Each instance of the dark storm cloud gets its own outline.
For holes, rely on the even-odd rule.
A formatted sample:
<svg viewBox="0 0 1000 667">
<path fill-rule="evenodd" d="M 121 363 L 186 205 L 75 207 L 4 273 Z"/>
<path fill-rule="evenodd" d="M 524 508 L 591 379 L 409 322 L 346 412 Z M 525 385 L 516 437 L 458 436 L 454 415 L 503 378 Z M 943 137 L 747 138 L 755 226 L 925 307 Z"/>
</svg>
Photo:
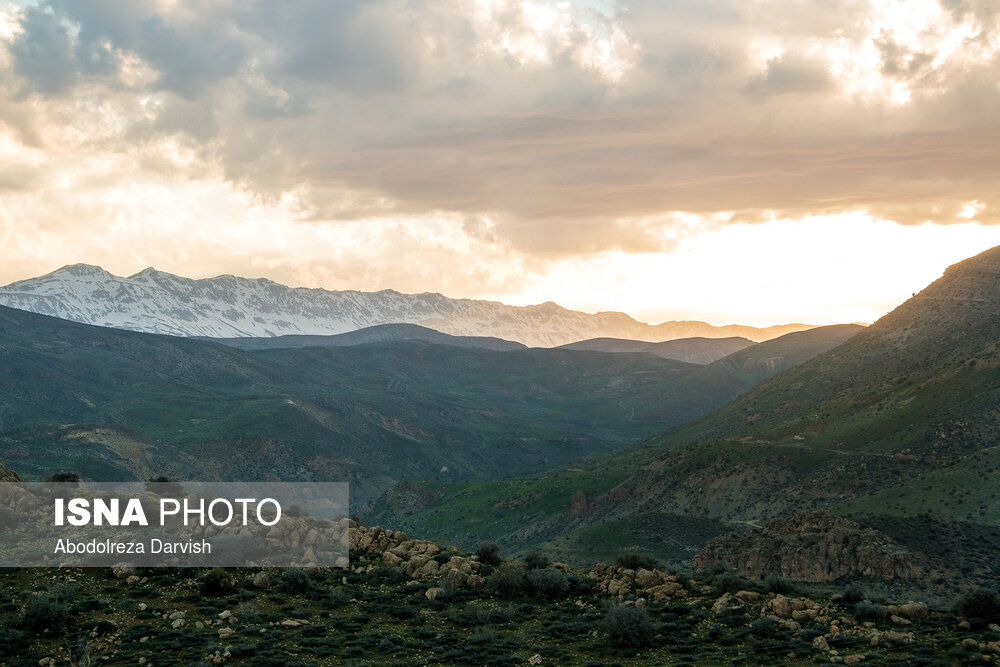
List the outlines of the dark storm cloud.
<svg viewBox="0 0 1000 667">
<path fill-rule="evenodd" d="M 607 221 L 651 218 L 668 211 L 736 212 L 734 219 L 754 220 L 768 210 L 795 215 L 861 208 L 905 222 L 952 221 L 964 201 L 986 202 L 986 218 L 1000 206 L 998 57 L 937 67 L 934 52 L 912 47 L 887 30 L 872 33 L 873 2 L 623 2 L 611 17 L 583 10 L 555 30 L 537 30 L 531 9 L 507 2 L 486 17 L 476 16 L 471 4 L 423 1 L 183 2 L 167 7 L 158 3 L 54 0 L 25 12 L 9 50 L 19 96 L 55 103 L 98 85 L 102 101 L 156 96 L 116 137 L 125 151 L 162 137 L 177 136 L 231 180 L 265 200 L 294 190 L 303 217 L 319 220 L 448 210 L 496 222 L 489 232 L 540 252 L 583 251 L 611 247 L 639 249 L 660 243 L 654 226 Z M 854 92 L 832 56 L 817 43 L 873 49 L 881 60 L 874 74 L 911 86 L 911 101 L 893 106 L 884 94 Z M 995 2 L 941 0 L 952 20 L 977 22 L 980 45 L 990 45 L 998 22 Z M 126 72 L 127 58 L 137 59 L 151 74 L 138 82 Z M 618 59 L 600 58 L 611 43 Z M 777 55 L 765 53 L 771 43 L 783 45 Z"/>
</svg>

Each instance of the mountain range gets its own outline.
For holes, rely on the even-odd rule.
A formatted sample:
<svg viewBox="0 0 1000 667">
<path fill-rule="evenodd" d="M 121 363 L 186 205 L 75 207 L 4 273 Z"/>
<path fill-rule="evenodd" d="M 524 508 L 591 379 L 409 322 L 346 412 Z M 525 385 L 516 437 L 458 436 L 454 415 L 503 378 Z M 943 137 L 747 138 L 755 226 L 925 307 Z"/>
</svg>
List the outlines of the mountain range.
<svg viewBox="0 0 1000 667">
<path fill-rule="evenodd" d="M 404 338 L 414 333 L 442 341 L 453 339 L 394 326 L 346 337 L 356 344 L 334 346 L 276 347 L 250 343 L 245 350 L 207 341 L 86 325 L 0 306 L 0 456 L 31 479 L 65 468 L 98 480 L 149 478 L 350 480 L 355 503 L 369 501 L 400 480 L 491 479 L 535 472 L 618 447 L 721 406 L 754 384 L 744 375 L 640 353 L 607 353 L 538 348 L 488 349 Z M 831 345 L 820 328 L 794 334 L 815 337 L 817 354 Z M 760 344 L 778 351 L 782 338 Z"/>
<path fill-rule="evenodd" d="M 94 325 L 179 336 L 196 336 L 217 338 L 339 334 L 383 324 L 402 323 L 416 324 L 455 336 L 495 337 L 535 347 L 550 347 L 592 338 L 608 337 L 660 342 L 671 339 L 697 337 L 717 338 L 738 336 L 757 342 L 811 327 L 797 323 L 763 328 L 735 325 L 717 326 L 695 321 L 674 321 L 653 325 L 640 322 L 621 312 L 584 313 L 565 309 L 551 302 L 521 308 L 492 301 L 448 298 L 436 293 L 404 294 L 391 290 L 371 292 L 292 288 L 264 279 L 248 279 L 226 275 L 197 281 L 148 268 L 129 277 L 117 277 L 96 266 L 77 264 L 64 267 L 46 275 L 16 282 L 0 289 L 0 305 Z"/>
<path fill-rule="evenodd" d="M 401 485 L 370 508 L 370 519 L 441 539 L 496 540 L 512 548 L 539 548 L 569 560 L 599 559 L 620 551 L 643 550 L 688 562 L 696 547 L 676 541 L 686 535 L 703 543 L 704 529 L 720 522 L 746 526 L 803 510 L 826 509 L 869 522 L 914 548 L 934 551 L 953 566 L 1000 577 L 1000 570 L 988 562 L 989 549 L 975 539 L 1000 524 L 1000 247 L 951 266 L 942 277 L 875 323 L 825 352 L 775 374 L 724 407 L 627 448 L 562 472 L 499 482 Z M 763 345 L 748 348 L 705 368 L 721 369 L 748 356 L 760 359 Z"/>
</svg>

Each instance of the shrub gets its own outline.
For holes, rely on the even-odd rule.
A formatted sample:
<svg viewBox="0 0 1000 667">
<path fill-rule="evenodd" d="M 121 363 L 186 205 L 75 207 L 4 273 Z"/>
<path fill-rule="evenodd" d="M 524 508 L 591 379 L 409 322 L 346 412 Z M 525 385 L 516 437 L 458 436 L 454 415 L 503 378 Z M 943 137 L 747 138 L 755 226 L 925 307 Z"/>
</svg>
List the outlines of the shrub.
<svg viewBox="0 0 1000 667">
<path fill-rule="evenodd" d="M 854 604 L 866 599 L 867 595 L 863 588 L 857 582 L 853 582 L 848 585 L 844 591 L 842 599 L 846 604 Z"/>
<path fill-rule="evenodd" d="M 495 595 L 507 598 L 514 598 L 523 594 L 526 589 L 526 582 L 524 570 L 516 567 L 504 567 L 499 569 L 491 575 L 487 581 L 488 590 Z"/>
<path fill-rule="evenodd" d="M 753 622 L 750 626 L 750 632 L 759 637 L 774 637 L 778 632 L 778 623 L 772 618 L 765 617 Z"/>
<path fill-rule="evenodd" d="M 989 624 L 1000 622 L 1000 596 L 997 592 L 986 589 L 978 589 L 962 596 L 955 605 L 955 613 L 965 618 L 974 627 L 978 629 L 985 627 Z"/>
<path fill-rule="evenodd" d="M 280 586 L 281 590 L 287 593 L 294 594 L 302 594 L 310 591 L 313 587 L 313 583 L 309 575 L 299 568 L 289 568 L 283 571 Z"/>
<path fill-rule="evenodd" d="M 753 586 L 745 577 L 737 573 L 732 572 L 728 572 L 719 575 L 713 580 L 712 589 L 714 595 L 718 596 L 727 592 L 734 593 L 743 590 L 751 589 Z"/>
<path fill-rule="evenodd" d="M 255 604 L 247 602 L 240 602 L 237 607 L 235 614 L 241 623 L 246 623 L 251 624 L 258 623 L 261 619 L 260 609 Z"/>
<path fill-rule="evenodd" d="M 501 564 L 502 560 L 499 544 L 491 542 L 482 542 L 476 552 L 479 562 L 487 565 L 494 566 Z"/>
<path fill-rule="evenodd" d="M 868 600 L 864 600 L 854 605 L 854 614 L 857 619 L 866 620 L 878 620 L 887 618 L 889 614 L 886 606 L 874 603 Z"/>
<path fill-rule="evenodd" d="M 654 633 L 654 626 L 647 611 L 643 608 L 614 604 L 608 608 L 604 620 L 609 639 L 613 643 L 620 646 L 642 647 L 650 644 Z"/>
<path fill-rule="evenodd" d="M 537 597 L 548 600 L 554 600 L 565 596 L 570 588 L 570 581 L 566 574 L 560 570 L 548 569 L 538 569 L 528 572 L 526 578 L 529 586 Z"/>
<path fill-rule="evenodd" d="M 773 593 L 787 594 L 794 593 L 796 589 L 795 585 L 791 581 L 785 577 L 777 574 L 770 574 L 763 581 L 766 592 Z"/>
<path fill-rule="evenodd" d="M 0 659 L 15 656 L 28 647 L 28 641 L 24 633 L 16 629 L 0 627 Z"/>
<path fill-rule="evenodd" d="M 25 628 L 38 632 L 43 632 L 47 630 L 58 631 L 64 630 L 69 620 L 69 613 L 67 605 L 62 601 L 54 597 L 46 596 L 34 596 L 29 600 L 22 617 L 22 624 Z"/>
<path fill-rule="evenodd" d="M 642 554 L 631 553 L 620 555 L 616 560 L 616 565 L 620 567 L 634 570 L 643 569 L 652 570 L 659 567 L 659 562 L 653 557 L 647 554 Z"/>
<path fill-rule="evenodd" d="M 528 569 L 544 569 L 549 567 L 550 561 L 548 557 L 539 552 L 533 552 L 528 554 L 525 560 L 525 563 Z"/>
<path fill-rule="evenodd" d="M 46 480 L 46 482 L 80 482 L 81 480 L 80 476 L 76 473 L 71 471 L 59 471 L 50 476 Z"/>
<path fill-rule="evenodd" d="M 236 591 L 236 582 L 224 568 L 213 568 L 206 573 L 202 580 L 200 588 L 201 595 L 205 597 L 219 597 L 228 595 Z"/>
</svg>

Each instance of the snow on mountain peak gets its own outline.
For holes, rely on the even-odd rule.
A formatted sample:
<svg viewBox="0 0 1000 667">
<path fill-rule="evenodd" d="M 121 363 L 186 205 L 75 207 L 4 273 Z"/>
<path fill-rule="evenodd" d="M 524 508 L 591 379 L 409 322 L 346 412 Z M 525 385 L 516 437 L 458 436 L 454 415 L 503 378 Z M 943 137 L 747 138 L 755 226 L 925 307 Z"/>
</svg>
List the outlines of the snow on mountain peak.
<svg viewBox="0 0 1000 667">
<path fill-rule="evenodd" d="M 549 347 L 591 338 L 608 337 L 658 341 L 695 336 L 714 337 L 740 336 L 762 341 L 792 331 L 810 328 L 802 324 L 760 329 L 738 326 L 716 327 L 700 322 L 669 322 L 654 326 L 637 321 L 623 313 L 601 313 L 594 315 L 568 310 L 551 301 L 528 307 L 511 306 L 493 301 L 449 298 L 436 293 L 406 294 L 390 289 L 372 292 L 293 288 L 269 280 L 241 278 L 230 274 L 195 281 L 149 267 L 129 277 L 117 277 L 93 265 L 74 264 L 40 277 L 17 282 L 0 289 L 0 305 L 96 325 L 182 336 L 237 337 L 267 337 L 292 334 L 336 334 L 382 324 L 412 323 L 453 335 L 498 337 L 534 346 Z"/>
</svg>

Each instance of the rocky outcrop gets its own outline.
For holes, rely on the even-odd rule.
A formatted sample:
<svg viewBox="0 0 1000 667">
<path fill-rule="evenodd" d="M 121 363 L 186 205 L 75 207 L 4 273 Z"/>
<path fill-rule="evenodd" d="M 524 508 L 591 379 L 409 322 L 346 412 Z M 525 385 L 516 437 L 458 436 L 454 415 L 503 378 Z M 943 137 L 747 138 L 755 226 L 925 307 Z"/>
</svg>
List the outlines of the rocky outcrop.
<svg viewBox="0 0 1000 667">
<path fill-rule="evenodd" d="M 633 569 L 600 564 L 588 572 L 589 577 L 596 580 L 596 587 L 599 592 L 614 597 L 623 598 L 629 595 L 641 595 L 658 601 L 667 599 L 687 597 L 689 593 L 682 582 L 674 575 L 664 573 L 657 569 Z"/>
<path fill-rule="evenodd" d="M 22 480 L 14 471 L 9 469 L 1 459 L 0 462 L 0 482 L 18 482 Z"/>
<path fill-rule="evenodd" d="M 924 573 L 923 557 L 894 542 L 886 535 L 825 511 L 818 510 L 799 513 L 787 518 L 770 521 L 760 529 L 747 533 L 726 535 L 713 539 L 694 557 L 695 570 L 708 570 L 720 565 L 757 579 L 774 574 L 798 581 L 829 581 L 855 575 L 885 578 L 917 578 Z"/>
<path fill-rule="evenodd" d="M 485 578 L 479 575 L 481 565 L 474 556 L 466 558 L 458 555 L 456 549 L 440 547 L 432 541 L 408 539 L 404 532 L 372 527 L 367 527 L 354 523 L 350 530 L 350 546 L 352 554 L 365 556 L 371 561 L 380 561 L 383 565 L 400 568 L 408 576 L 417 580 L 445 580 L 450 586 L 480 588 L 485 585 Z M 367 568 L 362 567 L 357 571 L 373 571 L 377 566 L 375 562 L 370 562 Z"/>
</svg>

